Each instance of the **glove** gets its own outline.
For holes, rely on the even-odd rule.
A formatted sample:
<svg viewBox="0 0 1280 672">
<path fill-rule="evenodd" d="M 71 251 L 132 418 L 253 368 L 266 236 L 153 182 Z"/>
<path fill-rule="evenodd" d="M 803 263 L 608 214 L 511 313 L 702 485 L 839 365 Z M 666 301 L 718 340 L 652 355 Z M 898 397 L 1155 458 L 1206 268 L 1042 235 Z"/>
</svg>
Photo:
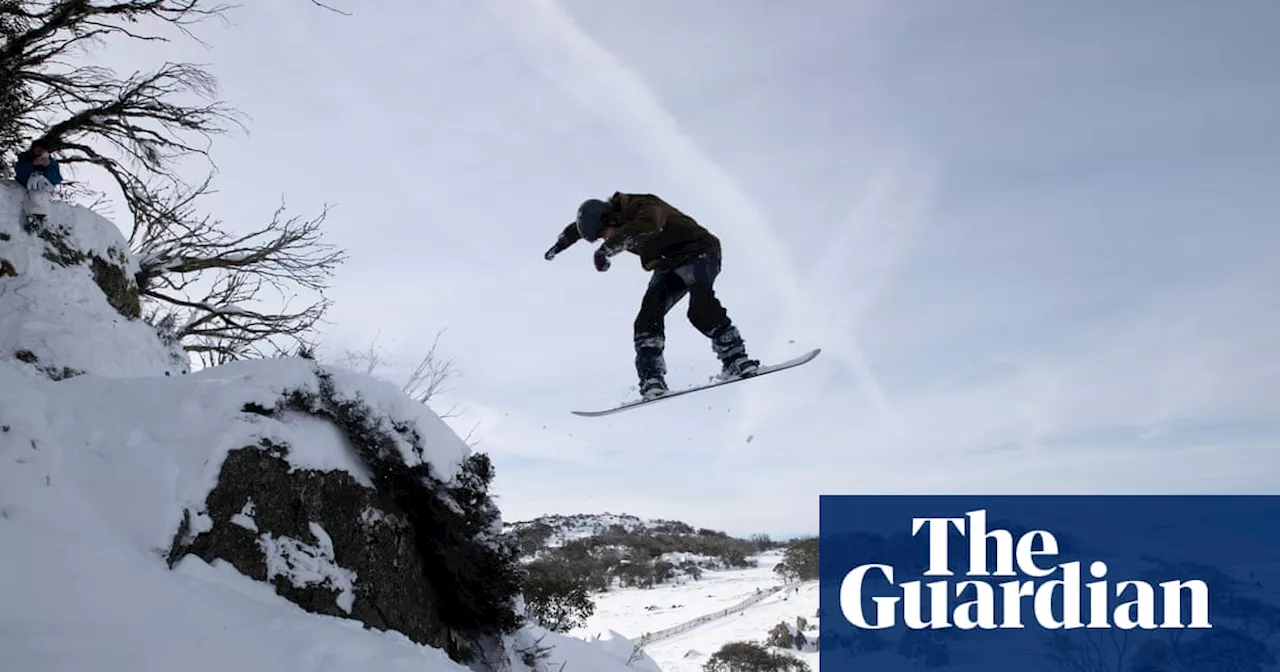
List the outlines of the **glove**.
<svg viewBox="0 0 1280 672">
<path fill-rule="evenodd" d="M 555 242 L 544 254 L 544 258 L 549 261 L 572 245 L 572 243 L 567 241 L 565 235 L 561 234 L 557 238 Z"/>
<path fill-rule="evenodd" d="M 611 262 L 607 253 L 603 247 L 596 250 L 593 256 L 593 261 L 597 271 L 604 272 L 610 268 Z"/>
<path fill-rule="evenodd" d="M 40 174 L 34 174 L 29 179 L 27 185 L 27 189 L 31 191 L 47 191 L 52 189 L 52 185 L 44 175 Z"/>
</svg>

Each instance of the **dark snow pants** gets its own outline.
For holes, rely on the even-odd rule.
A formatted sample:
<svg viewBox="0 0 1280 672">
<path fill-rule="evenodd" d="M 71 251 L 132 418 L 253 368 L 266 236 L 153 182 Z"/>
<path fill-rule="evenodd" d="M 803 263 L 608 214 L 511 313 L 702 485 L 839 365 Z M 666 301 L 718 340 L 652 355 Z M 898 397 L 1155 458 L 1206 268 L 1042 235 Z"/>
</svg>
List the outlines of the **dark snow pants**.
<svg viewBox="0 0 1280 672">
<path fill-rule="evenodd" d="M 689 299 L 687 315 L 690 322 L 698 331 L 712 340 L 713 350 L 722 363 L 745 352 L 742 340 L 714 291 L 714 283 L 721 267 L 719 258 L 711 254 L 704 254 L 675 269 L 654 272 L 643 298 L 634 323 L 634 337 L 637 373 L 642 381 L 650 378 L 663 376 L 666 372 L 663 354 L 665 343 L 665 317 L 676 304 L 687 295 Z"/>
</svg>

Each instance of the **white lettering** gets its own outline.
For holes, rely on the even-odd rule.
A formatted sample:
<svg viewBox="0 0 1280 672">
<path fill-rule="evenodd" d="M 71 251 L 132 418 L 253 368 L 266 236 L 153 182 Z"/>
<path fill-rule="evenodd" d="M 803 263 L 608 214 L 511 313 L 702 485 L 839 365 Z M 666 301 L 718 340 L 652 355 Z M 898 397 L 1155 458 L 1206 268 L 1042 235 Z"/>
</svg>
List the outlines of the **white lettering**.
<svg viewBox="0 0 1280 672">
<path fill-rule="evenodd" d="M 975 595 L 975 599 L 962 603 L 955 609 L 954 618 L 956 627 L 967 630 L 976 628 L 985 629 L 995 629 L 995 599 L 994 590 L 991 584 L 984 581 L 966 581 L 958 584 L 956 590 L 956 597 L 961 597 L 966 589 L 973 588 Z"/>
<path fill-rule="evenodd" d="M 925 622 L 922 615 L 922 604 L 921 585 L 919 581 L 913 581 L 902 584 L 903 597 L 904 621 L 909 628 L 916 629 L 930 628 L 935 629 L 941 629 L 951 627 L 948 618 L 948 583 L 944 581 L 937 581 L 927 584 L 929 591 L 930 599 L 929 620 Z"/>
<path fill-rule="evenodd" d="M 1083 627 L 1080 618 L 1080 562 L 1071 562 L 1061 565 L 1064 578 L 1045 582 L 1036 589 L 1034 601 L 1034 611 L 1037 620 L 1041 626 L 1050 629 L 1071 629 Z M 1063 616 L 1061 620 L 1057 619 L 1054 613 L 1052 602 L 1057 589 L 1061 589 L 1063 609 Z"/>
<path fill-rule="evenodd" d="M 1032 614 L 1036 624 L 1047 629 L 1154 629 L 1211 628 L 1209 588 L 1203 580 L 1170 580 L 1158 584 L 1163 598 L 1163 622 L 1156 626 L 1157 589 L 1149 582 L 1132 580 L 1116 583 L 1114 590 L 1107 579 L 1110 569 L 1101 559 L 1087 564 L 1090 582 L 1084 583 L 1084 561 L 1042 562 L 1059 554 L 1057 538 L 1048 530 L 1034 530 L 1016 536 L 1006 529 L 988 529 L 987 510 L 966 511 L 965 517 L 912 518 L 912 536 L 926 532 L 929 544 L 927 577 L 949 577 L 955 575 L 950 567 L 949 536 L 952 525 L 967 539 L 969 554 L 966 577 L 1025 576 L 1031 580 L 1011 580 L 996 584 L 981 580 L 911 580 L 895 583 L 895 567 L 885 564 L 863 564 L 847 573 L 840 585 L 840 607 L 846 619 L 856 628 L 877 630 L 895 627 L 899 619 L 911 629 L 1024 629 L 1023 614 Z M 897 595 L 870 598 L 875 605 L 874 624 L 864 614 L 864 593 L 872 572 L 878 573 L 888 585 L 896 588 Z M 997 584 L 1002 607 L 1001 617 L 997 619 Z"/>
<path fill-rule="evenodd" d="M 1128 587 L 1133 587 L 1138 596 L 1136 600 L 1122 603 L 1114 610 L 1113 619 L 1121 629 L 1131 629 L 1138 627 L 1145 629 L 1155 629 L 1154 608 L 1154 590 L 1150 584 L 1144 581 L 1124 581 L 1117 585 L 1116 596 L 1120 598 Z"/>
<path fill-rule="evenodd" d="M 998 529 L 988 532 L 986 528 L 986 510 L 975 510 L 966 513 L 969 520 L 969 531 L 970 559 L 968 576 L 989 576 L 987 556 L 989 538 L 996 541 L 996 567 L 995 576 L 1016 576 L 1014 565 L 1014 542 L 1012 534 L 1008 530 Z"/>
<path fill-rule="evenodd" d="M 923 574 L 927 576 L 950 576 L 954 574 L 949 568 L 948 522 L 953 524 L 963 537 L 965 533 L 965 520 L 961 518 L 914 518 L 912 526 L 912 536 L 916 536 L 922 527 L 928 528 L 929 544 L 929 569 Z"/>
<path fill-rule="evenodd" d="M 1020 571 L 1024 574 L 1040 578 L 1051 576 L 1055 570 L 1051 568 L 1043 569 L 1035 563 L 1035 555 L 1057 555 L 1058 549 L 1056 538 L 1050 532 L 1039 530 L 1034 530 L 1020 537 L 1017 544 L 1017 564 Z M 1037 538 L 1042 538 L 1041 550 L 1037 551 L 1033 546 Z"/>
<path fill-rule="evenodd" d="M 1161 628 L 1175 629 L 1187 627 L 1196 628 L 1210 628 L 1209 619 L 1209 598 L 1208 587 L 1202 580 L 1192 580 L 1188 581 L 1167 581 L 1159 584 L 1164 590 L 1164 619 Z M 1182 613 L 1181 591 L 1185 588 L 1190 590 L 1192 602 L 1191 613 L 1191 622 L 1190 626 L 1183 624 Z"/>
<path fill-rule="evenodd" d="M 896 624 L 894 610 L 900 598 L 892 597 L 873 597 L 876 607 L 876 625 L 869 624 L 865 619 L 862 602 L 862 587 L 867 573 L 873 569 L 879 570 L 888 582 L 893 583 L 894 570 L 892 566 L 877 564 L 861 565 L 848 573 L 842 582 L 840 592 L 840 603 L 843 614 L 855 627 L 866 629 L 880 629 L 891 628 Z"/>
</svg>

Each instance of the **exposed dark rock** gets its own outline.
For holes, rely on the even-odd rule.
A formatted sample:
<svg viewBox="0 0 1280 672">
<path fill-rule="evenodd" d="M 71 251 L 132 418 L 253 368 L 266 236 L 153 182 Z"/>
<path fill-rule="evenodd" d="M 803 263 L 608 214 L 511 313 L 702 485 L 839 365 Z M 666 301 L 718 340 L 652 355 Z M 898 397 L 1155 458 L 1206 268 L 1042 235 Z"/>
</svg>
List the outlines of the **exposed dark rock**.
<svg viewBox="0 0 1280 672">
<path fill-rule="evenodd" d="M 119 312 L 126 317 L 135 319 L 141 316 L 140 296 L 136 286 L 132 283 L 122 264 L 108 262 L 97 256 L 90 256 L 90 262 L 94 280 L 104 293 L 109 304 Z"/>
<path fill-rule="evenodd" d="M 68 231 L 65 226 L 53 226 L 46 222 L 41 226 L 29 222 L 23 227 L 27 232 L 36 235 L 47 244 L 43 257 L 52 262 L 66 267 L 88 263 L 95 281 L 102 290 L 110 305 L 124 316 L 133 319 L 139 318 L 141 314 L 140 296 L 137 285 L 126 271 L 127 255 L 123 250 L 111 249 L 108 253 L 108 259 L 77 249 L 67 242 Z"/>
<path fill-rule="evenodd" d="M 206 505 L 212 528 L 185 542 L 179 535 L 169 555 L 172 563 L 188 552 L 208 561 L 224 559 L 248 577 L 274 584 L 277 593 L 311 612 L 359 620 L 371 628 L 399 631 L 420 644 L 449 649 L 449 633 L 436 610 L 438 601 L 415 547 L 414 534 L 389 498 L 363 485 L 345 471 L 292 470 L 284 457 L 287 447 L 265 442 L 231 451 L 222 465 L 217 487 L 207 496 Z M 291 541 L 326 550 L 331 543 L 332 558 L 314 552 L 306 563 L 324 566 L 330 561 L 337 572 L 348 570 L 355 573 L 349 602 L 341 602 L 343 592 L 333 579 L 318 584 L 290 578 L 273 565 L 287 559 L 266 552 L 278 546 L 288 547 Z M 328 539 L 321 541 L 310 526 L 318 525 Z"/>
<path fill-rule="evenodd" d="M 51 380 L 58 381 L 84 374 L 84 371 L 65 366 L 59 367 L 52 365 L 42 366 L 37 368 Z M 39 360 L 37 355 L 32 351 L 25 349 L 15 351 L 14 356 L 17 360 L 33 365 L 37 364 Z"/>
<path fill-rule="evenodd" d="M 363 402 L 340 400 L 328 375 L 318 368 L 319 390 L 306 389 L 287 393 L 273 409 L 253 402 L 241 409 L 246 413 L 270 417 L 298 411 L 333 423 L 344 434 L 369 472 L 375 487 L 369 488 L 345 471 L 290 470 L 286 447 L 268 442 L 232 451 L 224 461 L 217 484 L 204 503 L 208 520 L 197 527 L 188 517 L 176 534 L 168 557 L 171 564 L 190 552 L 208 561 L 222 558 L 250 577 L 272 582 L 278 593 L 309 611 L 356 619 L 373 628 L 398 630 L 415 641 L 445 650 L 454 660 L 471 661 L 493 637 L 514 632 L 522 623 L 513 606 L 523 577 L 514 547 L 501 537 L 498 511 L 487 491 L 494 470 L 483 453 L 469 456 L 456 483 L 442 481 L 425 462 L 408 465 L 401 454 L 401 441 L 421 457 L 424 443 L 412 424 L 375 416 Z M 332 543 L 332 558 L 320 561 L 334 576 L 354 571 L 351 594 L 344 595 L 342 580 L 295 582 L 275 575 L 267 564 L 300 544 L 320 548 L 323 556 Z M 249 519 L 240 516 L 251 501 L 255 530 L 239 525 Z M 350 613 L 341 605 L 349 598 Z"/>
</svg>

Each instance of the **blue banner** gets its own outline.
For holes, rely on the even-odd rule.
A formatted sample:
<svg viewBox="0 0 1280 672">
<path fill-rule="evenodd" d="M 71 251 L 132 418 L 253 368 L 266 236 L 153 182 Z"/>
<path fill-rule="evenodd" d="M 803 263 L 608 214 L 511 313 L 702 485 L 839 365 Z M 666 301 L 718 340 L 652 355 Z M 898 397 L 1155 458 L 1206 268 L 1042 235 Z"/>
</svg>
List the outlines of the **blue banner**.
<svg viewBox="0 0 1280 672">
<path fill-rule="evenodd" d="M 817 566 L 820 580 L 819 665 L 823 671 L 966 670 L 989 672 L 1262 672 L 1280 669 L 1280 496 L 822 496 Z"/>
</svg>

